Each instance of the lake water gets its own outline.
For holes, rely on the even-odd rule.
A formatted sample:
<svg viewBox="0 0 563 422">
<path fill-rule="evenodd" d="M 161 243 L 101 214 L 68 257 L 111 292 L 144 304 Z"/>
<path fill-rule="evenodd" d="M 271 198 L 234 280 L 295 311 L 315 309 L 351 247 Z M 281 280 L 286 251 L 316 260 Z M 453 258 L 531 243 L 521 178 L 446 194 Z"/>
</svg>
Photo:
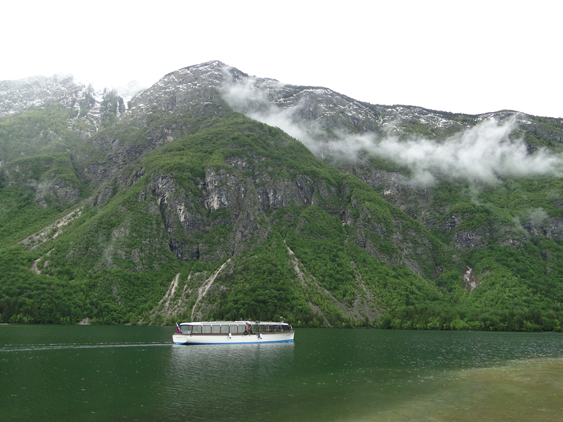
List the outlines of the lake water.
<svg viewBox="0 0 563 422">
<path fill-rule="evenodd" d="M 233 345 L 229 346 L 181 346 L 170 344 L 174 328 L 137 326 L 42 326 L 10 325 L 0 327 L 0 421 L 9 421 L 374 421 L 563 421 L 563 334 L 313 329 L 297 329 L 294 344 Z"/>
</svg>

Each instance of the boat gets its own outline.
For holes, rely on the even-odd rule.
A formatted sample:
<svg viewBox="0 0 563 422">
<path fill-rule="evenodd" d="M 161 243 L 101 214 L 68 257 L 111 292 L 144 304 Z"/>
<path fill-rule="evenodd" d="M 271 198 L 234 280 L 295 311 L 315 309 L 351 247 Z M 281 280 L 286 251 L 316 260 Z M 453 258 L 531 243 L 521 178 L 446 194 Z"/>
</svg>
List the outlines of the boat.
<svg viewBox="0 0 563 422">
<path fill-rule="evenodd" d="M 294 341 L 294 331 L 291 325 L 283 322 L 239 321 L 213 321 L 209 322 L 187 322 L 176 325 L 176 332 L 173 336 L 173 343 L 183 345 L 226 344 L 250 344 L 273 343 L 289 343 Z"/>
</svg>

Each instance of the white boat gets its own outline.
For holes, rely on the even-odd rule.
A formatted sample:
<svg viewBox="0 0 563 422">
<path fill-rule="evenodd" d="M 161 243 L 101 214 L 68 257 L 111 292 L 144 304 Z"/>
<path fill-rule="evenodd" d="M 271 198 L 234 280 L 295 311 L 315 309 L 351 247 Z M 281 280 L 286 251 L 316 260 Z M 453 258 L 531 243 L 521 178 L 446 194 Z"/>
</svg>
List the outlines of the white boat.
<svg viewBox="0 0 563 422">
<path fill-rule="evenodd" d="M 258 321 L 254 322 L 244 321 L 213 321 L 211 322 L 195 322 L 176 324 L 176 332 L 173 336 L 173 342 L 176 344 L 186 345 L 205 344 L 249 344 L 272 343 L 286 343 L 293 342 L 294 338 L 294 331 L 291 325 L 281 322 L 262 322 Z"/>
</svg>

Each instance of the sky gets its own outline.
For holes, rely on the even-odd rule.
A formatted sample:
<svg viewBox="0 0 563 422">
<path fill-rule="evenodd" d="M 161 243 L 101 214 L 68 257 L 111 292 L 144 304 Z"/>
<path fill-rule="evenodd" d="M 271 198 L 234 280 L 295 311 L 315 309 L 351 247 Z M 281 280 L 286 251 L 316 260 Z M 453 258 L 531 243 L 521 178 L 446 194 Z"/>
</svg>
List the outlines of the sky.
<svg viewBox="0 0 563 422">
<path fill-rule="evenodd" d="M 38 75 L 71 74 L 96 86 L 120 87 L 134 80 L 147 87 L 173 70 L 211 60 L 219 60 L 251 75 L 272 78 L 288 84 L 322 86 L 359 100 L 375 104 L 393 104 L 414 105 L 436 110 L 474 114 L 509 109 L 540 116 L 563 117 L 563 94 L 561 48 L 562 1 L 470 1 L 348 1 L 344 2 L 306 1 L 180 1 L 144 2 L 127 0 L 67 1 L 6 0 L 2 7 L 0 63 L 0 80 L 13 80 Z"/>
</svg>

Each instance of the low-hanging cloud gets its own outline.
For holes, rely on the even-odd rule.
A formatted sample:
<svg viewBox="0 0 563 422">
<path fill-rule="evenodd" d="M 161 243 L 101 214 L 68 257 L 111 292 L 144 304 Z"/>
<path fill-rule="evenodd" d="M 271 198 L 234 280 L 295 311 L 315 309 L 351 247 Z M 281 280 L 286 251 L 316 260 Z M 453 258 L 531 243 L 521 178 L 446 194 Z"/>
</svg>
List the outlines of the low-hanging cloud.
<svg viewBox="0 0 563 422">
<path fill-rule="evenodd" d="M 300 103 L 284 108 L 274 105 L 272 100 L 275 96 L 275 90 L 282 86 L 269 85 L 267 90 L 256 80 L 249 78 L 243 83 L 225 84 L 223 88 L 223 98 L 235 109 L 254 119 L 279 128 L 302 142 L 314 153 L 320 156 L 331 155 L 352 160 L 357 159 L 360 153 L 366 152 L 408 168 L 411 175 L 408 182 L 426 186 L 434 184 L 442 178 L 461 179 L 486 183 L 497 183 L 501 177 L 561 176 L 563 172 L 563 157 L 542 147 L 530 153 L 523 139 L 511 139 L 509 135 L 517 128 L 517 120 L 513 118 L 501 123 L 494 120 L 486 120 L 473 127 L 440 141 L 417 137 L 402 140 L 390 130 L 383 136 L 378 137 L 374 134 L 357 135 L 341 132 L 328 134 L 315 123 L 300 118 L 299 111 L 305 105 Z"/>
<path fill-rule="evenodd" d="M 228 76 L 221 90 L 223 98 L 233 109 L 261 122 L 281 129 L 288 134 L 306 145 L 313 153 L 318 154 L 335 140 L 331 138 L 314 122 L 308 121 L 306 122 L 298 117 L 298 111 L 303 105 L 302 103 L 289 107 L 282 108 L 272 103 L 278 91 L 284 86 L 279 82 L 271 80 L 266 83 L 251 76 L 243 81 L 233 81 Z M 334 147 L 339 148 L 335 143 Z"/>
<path fill-rule="evenodd" d="M 369 151 L 377 155 L 399 164 L 407 166 L 413 172 L 414 178 L 425 184 L 434 182 L 437 175 L 443 174 L 452 177 L 491 183 L 497 181 L 499 177 L 525 177 L 543 175 L 560 176 L 563 162 L 561 156 L 555 155 L 543 148 L 530 153 L 522 139 L 510 139 L 509 135 L 516 127 L 515 119 L 500 124 L 494 121 L 485 121 L 474 127 L 454 135 L 441 142 L 421 138 L 402 141 L 395 137 L 388 137 L 374 142 Z"/>
</svg>

